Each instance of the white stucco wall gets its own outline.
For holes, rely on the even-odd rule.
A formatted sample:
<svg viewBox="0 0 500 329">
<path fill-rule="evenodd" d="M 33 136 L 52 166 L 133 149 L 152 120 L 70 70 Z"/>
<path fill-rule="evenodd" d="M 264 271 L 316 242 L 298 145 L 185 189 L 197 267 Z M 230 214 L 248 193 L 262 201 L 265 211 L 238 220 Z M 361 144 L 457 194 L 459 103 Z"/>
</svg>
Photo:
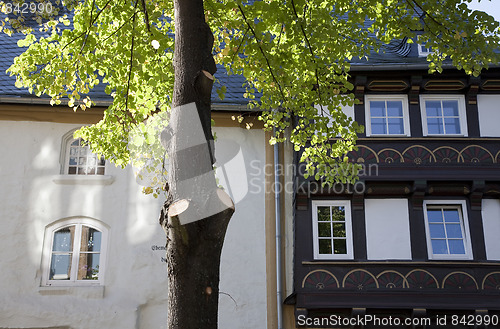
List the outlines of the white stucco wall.
<svg viewBox="0 0 500 329">
<path fill-rule="evenodd" d="M 482 215 L 484 235 L 486 249 L 487 259 L 490 260 L 500 260 L 500 200 L 496 199 L 483 199 L 482 202 Z"/>
<path fill-rule="evenodd" d="M 365 202 L 365 211 L 367 250 L 367 256 L 369 260 L 411 260 L 411 251 L 409 222 L 408 199 L 367 199 Z"/>
<path fill-rule="evenodd" d="M 261 168 L 265 165 L 265 145 L 264 132 L 260 130 L 246 130 L 239 128 L 216 128 L 217 140 L 216 150 L 217 174 L 219 181 L 235 202 L 236 210 L 229 224 L 221 259 L 221 273 L 219 313 L 219 328 L 224 329 L 242 328 L 240 329 L 266 328 L 267 324 L 266 309 L 266 269 L 265 246 L 265 215 L 264 170 L 254 170 L 255 166 Z"/>
<path fill-rule="evenodd" d="M 478 110 L 479 114 L 480 134 L 483 137 L 500 137 L 500 129 L 498 129 L 498 124 L 500 121 L 500 96 L 496 95 L 478 95 Z"/>
<path fill-rule="evenodd" d="M 136 184 L 131 168 L 119 169 L 108 163 L 105 171 L 115 179 L 111 185 L 58 184 L 52 179 L 60 175 L 59 157 L 62 135 L 79 125 L 41 122 L 16 122 L 0 121 L 0 148 L 2 152 L 0 163 L 0 251 L 0 260 L 3 269 L 0 273 L 0 327 L 7 328 L 69 326 L 74 329 L 115 328 L 125 329 L 132 328 L 148 329 L 165 328 L 167 288 L 166 265 L 162 260 L 164 253 L 153 246 L 165 246 L 164 232 L 158 224 L 158 216 L 162 201 L 142 194 L 140 186 Z M 264 194 L 245 193 L 247 162 L 258 157 L 264 163 L 264 132 L 256 130 L 249 131 L 238 128 L 217 128 L 218 138 L 236 141 L 239 148 L 236 164 L 230 168 L 229 182 L 236 201 L 236 211 L 230 224 L 223 252 L 221 268 L 221 290 L 233 298 L 236 304 L 226 295 L 220 295 L 220 328 L 266 328 L 266 294 L 264 224 Z M 73 288 L 40 287 L 42 251 L 45 227 L 54 221 L 72 216 L 85 216 L 97 219 L 109 226 L 109 238 L 104 288 L 79 287 Z M 217 156 L 231 158 L 223 146 L 217 149 Z"/>
</svg>

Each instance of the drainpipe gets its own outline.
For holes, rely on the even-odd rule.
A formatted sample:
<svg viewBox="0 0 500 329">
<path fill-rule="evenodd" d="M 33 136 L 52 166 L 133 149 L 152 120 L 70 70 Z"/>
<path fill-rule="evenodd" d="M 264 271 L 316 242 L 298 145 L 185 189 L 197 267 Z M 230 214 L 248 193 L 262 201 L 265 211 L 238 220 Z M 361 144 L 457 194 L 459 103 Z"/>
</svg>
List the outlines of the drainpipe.
<svg viewBox="0 0 500 329">
<path fill-rule="evenodd" d="M 274 174 L 275 182 L 274 186 L 275 188 L 275 213 L 276 235 L 276 267 L 277 289 L 277 329 L 283 329 L 282 320 L 282 264 L 281 241 L 282 238 L 281 233 L 281 190 L 279 174 L 279 144 L 275 142 L 274 147 L 274 166 L 275 170 Z M 276 129 L 274 129 L 274 134 L 276 137 Z"/>
</svg>

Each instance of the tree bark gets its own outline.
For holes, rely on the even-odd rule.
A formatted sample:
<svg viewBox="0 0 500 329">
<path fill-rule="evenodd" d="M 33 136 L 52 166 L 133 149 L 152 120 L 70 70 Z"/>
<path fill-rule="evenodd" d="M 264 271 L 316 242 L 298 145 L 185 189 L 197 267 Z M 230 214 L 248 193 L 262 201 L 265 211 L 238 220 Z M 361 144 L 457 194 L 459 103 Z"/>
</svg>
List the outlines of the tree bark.
<svg viewBox="0 0 500 329">
<path fill-rule="evenodd" d="M 213 36 L 205 20 L 203 0 L 174 0 L 175 16 L 175 45 L 174 60 L 175 78 L 172 111 L 170 116 L 169 131 L 162 135 L 162 141 L 166 145 L 169 159 L 168 182 L 169 195 L 166 204 L 166 212 L 162 212 L 160 221 L 167 235 L 166 255 L 168 268 L 168 329 L 216 329 L 218 318 L 220 259 L 224 239 L 228 223 L 234 211 L 234 205 L 226 193 L 217 187 L 212 167 L 214 160 L 213 136 L 211 130 L 211 91 L 216 67 L 212 56 Z M 197 106 L 195 111 L 189 111 L 189 104 Z"/>
</svg>

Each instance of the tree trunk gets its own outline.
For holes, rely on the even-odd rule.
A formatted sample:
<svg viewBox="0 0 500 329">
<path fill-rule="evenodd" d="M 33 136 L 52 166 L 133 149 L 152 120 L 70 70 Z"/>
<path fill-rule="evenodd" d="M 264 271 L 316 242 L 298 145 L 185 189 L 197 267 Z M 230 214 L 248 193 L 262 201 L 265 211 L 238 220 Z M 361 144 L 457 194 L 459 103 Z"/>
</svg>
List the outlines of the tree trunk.
<svg viewBox="0 0 500 329">
<path fill-rule="evenodd" d="M 169 159 L 167 180 L 169 192 L 166 209 L 160 221 L 167 235 L 167 257 L 169 290 L 168 303 L 168 329 L 216 329 L 218 318 L 220 259 L 224 239 L 228 223 L 234 211 L 234 206 L 227 194 L 217 187 L 212 166 L 214 162 L 214 149 L 211 128 L 211 91 L 216 67 L 212 56 L 213 36 L 205 21 L 203 0 L 174 0 L 175 12 L 175 46 L 174 61 L 175 77 L 173 103 L 168 130 L 162 133 L 162 141 L 166 146 Z"/>
</svg>

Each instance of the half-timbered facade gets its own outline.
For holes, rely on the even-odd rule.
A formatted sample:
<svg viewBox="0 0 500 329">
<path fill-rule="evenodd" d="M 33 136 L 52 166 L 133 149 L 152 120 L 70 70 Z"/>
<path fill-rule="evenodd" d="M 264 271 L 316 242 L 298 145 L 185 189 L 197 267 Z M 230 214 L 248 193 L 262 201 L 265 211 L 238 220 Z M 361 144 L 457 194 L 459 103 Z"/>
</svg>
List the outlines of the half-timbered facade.
<svg viewBox="0 0 500 329">
<path fill-rule="evenodd" d="M 348 110 L 357 122 L 365 126 L 365 132 L 360 135 L 357 150 L 348 154 L 350 161 L 361 164 L 360 181 L 354 186 L 336 186 L 321 188 L 319 182 L 299 176 L 300 185 L 295 197 L 294 291 L 285 302 L 295 306 L 295 319 L 298 326 L 307 318 L 324 318 L 334 314 L 350 317 L 360 315 L 374 315 L 404 318 L 427 317 L 433 319 L 433 325 L 440 315 L 499 315 L 500 305 L 500 68 L 490 68 L 476 78 L 447 66 L 442 74 L 428 74 L 424 55 L 418 53 L 417 44 L 405 57 L 390 53 L 376 57 L 367 63 L 353 64 L 352 75 L 358 104 Z"/>
</svg>

